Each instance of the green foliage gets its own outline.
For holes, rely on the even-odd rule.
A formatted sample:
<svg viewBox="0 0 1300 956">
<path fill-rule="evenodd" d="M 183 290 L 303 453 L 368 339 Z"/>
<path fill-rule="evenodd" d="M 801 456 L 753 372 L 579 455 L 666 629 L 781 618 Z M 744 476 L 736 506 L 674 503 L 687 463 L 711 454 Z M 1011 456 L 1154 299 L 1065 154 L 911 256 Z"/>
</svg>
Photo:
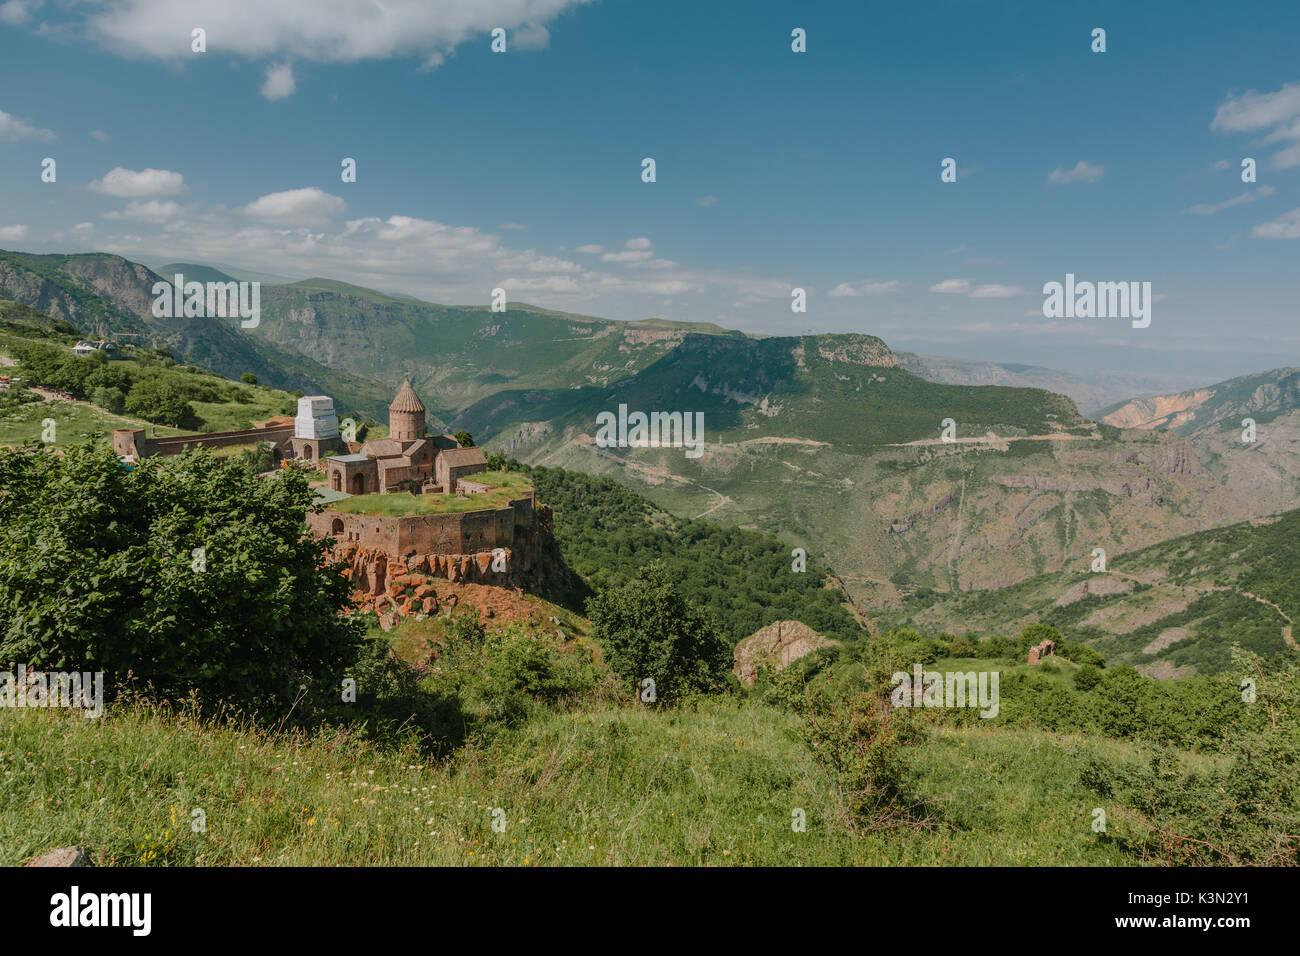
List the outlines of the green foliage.
<svg viewBox="0 0 1300 956">
<path fill-rule="evenodd" d="M 468 448 L 475 447 L 474 439 L 468 431 L 462 430 L 458 430 L 453 433 L 453 437 L 462 448 Z"/>
<path fill-rule="evenodd" d="M 177 427 L 197 427 L 199 422 L 193 408 L 185 398 L 184 391 L 167 381 L 145 379 L 134 384 L 126 399 L 126 410 L 132 414 Z"/>
<path fill-rule="evenodd" d="M 913 748 L 927 739 L 921 712 L 908 707 L 895 707 L 891 700 L 892 674 L 908 667 L 913 636 L 896 632 L 882 640 L 846 650 L 857 665 L 850 680 L 824 679 L 811 684 L 806 682 L 808 672 L 789 669 L 775 680 L 774 694 L 799 717 L 798 733 L 836 785 L 848 825 L 873 830 L 887 828 L 912 819 L 917 799 L 914 795 Z"/>
<path fill-rule="evenodd" d="M 1097 666 L 1091 663 L 1086 663 L 1079 668 L 1074 677 L 1075 687 L 1082 691 L 1089 691 L 1095 689 L 1102 679 L 1101 672 Z"/>
<path fill-rule="evenodd" d="M 447 632 L 440 653 L 419 686 L 442 702 L 455 701 L 455 723 L 442 728 L 443 739 L 451 739 L 454 734 L 488 736 L 552 709 L 594 699 L 609 682 L 608 672 L 597 663 L 591 645 L 580 642 L 558 643 L 548 634 L 513 625 L 486 630 L 475 609 L 441 619 Z"/>
<path fill-rule="evenodd" d="M 715 691 L 726 685 L 732 661 L 732 648 L 709 612 L 688 600 L 668 570 L 661 564 L 653 563 L 644 567 L 638 577 L 619 587 L 604 589 L 588 602 L 588 614 L 593 626 L 593 636 L 605 649 L 605 661 L 622 680 L 626 693 L 633 694 L 644 679 L 653 680 L 658 701 L 672 703 L 691 693 Z"/>
<path fill-rule="evenodd" d="M 633 579 L 645 565 L 658 560 L 678 578 L 685 597 L 710 610 L 733 645 L 763 627 L 780 620 L 799 620 L 827 637 L 842 640 L 860 639 L 866 632 L 845 607 L 842 593 L 830 584 L 829 570 L 809 556 L 806 572 L 793 572 L 790 547 L 771 535 L 671 516 L 654 507 L 648 500 L 614 481 L 555 468 L 531 467 L 525 470 L 536 488 L 538 500 L 553 507 L 555 515 L 555 537 L 567 562 L 594 590 L 617 587 Z M 511 470 L 521 466 L 489 460 L 489 468 Z"/>
<path fill-rule="evenodd" d="M 1258 656 L 1237 647 L 1233 655 L 1240 679 L 1254 681 L 1257 694 L 1238 733 L 1227 736 L 1223 749 L 1224 761 L 1206 770 L 1187 769 L 1175 752 L 1159 751 L 1144 763 L 1120 763 L 1091 760 L 1081 776 L 1085 785 L 1118 807 L 1111 812 L 1126 823 L 1121 838 L 1123 845 L 1146 861 L 1176 865 L 1248 865 L 1293 866 L 1300 862 L 1300 670 L 1293 659 L 1270 673 Z"/>
<path fill-rule="evenodd" d="M 6 624 L 0 639 L 0 659 L 52 670 L 104 670 L 106 686 L 118 691 L 131 679 L 167 697 L 193 691 L 248 706 L 286 707 L 313 677 L 333 682 L 353 654 L 359 630 L 338 615 L 349 603 L 350 584 L 323 560 L 321 545 L 305 533 L 303 517 L 313 497 L 304 477 L 295 474 L 263 481 L 202 451 L 144 461 L 130 469 L 122 467 L 111 450 L 93 451 L 83 446 L 67 451 L 67 455 L 0 453 L 0 617 Z"/>
<path fill-rule="evenodd" d="M 257 376 L 250 372 L 245 372 L 240 375 L 240 381 L 246 384 L 253 385 L 257 385 L 259 381 Z"/>
<path fill-rule="evenodd" d="M 121 414 L 125 409 L 126 397 L 120 388 L 99 386 L 93 389 L 90 395 L 91 403 L 114 414 Z"/>
</svg>

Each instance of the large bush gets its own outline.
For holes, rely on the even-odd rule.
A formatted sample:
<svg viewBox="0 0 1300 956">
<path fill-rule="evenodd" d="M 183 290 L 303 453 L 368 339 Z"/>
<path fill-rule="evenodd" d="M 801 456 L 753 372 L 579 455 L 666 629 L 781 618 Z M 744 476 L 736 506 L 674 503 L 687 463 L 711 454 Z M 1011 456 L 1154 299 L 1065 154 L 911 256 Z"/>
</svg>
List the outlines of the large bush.
<svg viewBox="0 0 1300 956">
<path fill-rule="evenodd" d="M 142 462 L 132 470 L 122 466 L 111 452 L 79 447 L 60 457 L 50 453 L 0 452 L 0 659 L 52 670 L 105 671 L 106 685 L 119 689 L 129 676 L 166 696 L 193 691 L 251 706 L 291 702 L 312 676 L 337 681 L 355 654 L 359 628 L 339 617 L 349 599 L 349 583 L 325 561 L 321 545 L 306 533 L 304 515 L 313 497 L 304 477 L 291 473 L 272 480 L 258 479 L 242 468 L 226 467 L 205 450 Z"/>
<path fill-rule="evenodd" d="M 588 615 L 593 625 L 593 635 L 605 650 L 605 661 L 622 680 L 626 691 L 631 694 L 647 680 L 653 680 L 656 701 L 669 703 L 691 693 L 717 690 L 726 685 L 732 661 L 732 646 L 724 637 L 710 613 L 686 599 L 668 570 L 657 562 L 643 567 L 638 578 L 616 588 L 606 589 L 588 602 Z"/>
<path fill-rule="evenodd" d="M 1300 668 L 1291 660 L 1270 674 L 1258 656 L 1236 647 L 1233 652 L 1241 680 L 1250 680 L 1253 697 L 1243 689 L 1239 703 L 1244 712 L 1237 731 L 1227 736 L 1220 761 L 1200 770 L 1184 767 L 1176 751 L 1161 748 L 1146 762 L 1114 764 L 1100 760 L 1090 761 L 1082 776 L 1083 783 L 1107 801 L 1108 815 L 1120 821 L 1119 836 L 1126 847 L 1149 862 L 1176 865 L 1295 865 L 1300 862 Z"/>
</svg>

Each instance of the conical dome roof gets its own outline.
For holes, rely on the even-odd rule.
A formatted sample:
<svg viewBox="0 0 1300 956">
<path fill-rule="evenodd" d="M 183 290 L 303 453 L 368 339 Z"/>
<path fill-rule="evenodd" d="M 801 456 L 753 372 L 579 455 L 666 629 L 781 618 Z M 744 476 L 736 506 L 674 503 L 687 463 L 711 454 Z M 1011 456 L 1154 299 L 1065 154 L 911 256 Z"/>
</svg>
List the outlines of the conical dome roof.
<svg viewBox="0 0 1300 956">
<path fill-rule="evenodd" d="M 416 394 L 407 377 L 389 407 L 389 412 L 418 412 L 422 413 L 426 411 L 425 407 Z"/>
</svg>

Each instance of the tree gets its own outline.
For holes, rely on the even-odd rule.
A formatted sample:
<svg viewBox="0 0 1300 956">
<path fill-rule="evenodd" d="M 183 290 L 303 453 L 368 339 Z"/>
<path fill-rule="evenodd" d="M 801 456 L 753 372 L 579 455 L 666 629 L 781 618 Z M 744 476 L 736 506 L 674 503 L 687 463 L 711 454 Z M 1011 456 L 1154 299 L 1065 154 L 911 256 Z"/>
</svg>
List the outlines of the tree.
<svg viewBox="0 0 1300 956">
<path fill-rule="evenodd" d="M 644 700 L 643 681 L 653 681 L 655 699 L 669 704 L 687 693 L 718 690 L 724 686 L 732 661 L 732 649 L 709 612 L 685 599 L 673 577 L 659 561 L 643 567 L 636 578 L 621 586 L 603 590 L 586 604 L 595 639 L 605 648 L 605 661 L 622 680 L 626 689 Z"/>
<path fill-rule="evenodd" d="M 471 434 L 465 430 L 457 430 L 452 436 L 462 448 L 466 448 L 475 447 L 475 443 Z"/>
<path fill-rule="evenodd" d="M 121 389 L 114 387 L 100 387 L 93 389 L 90 398 L 91 403 L 104 409 L 112 414 L 119 414 L 125 410 L 125 395 Z"/>
<path fill-rule="evenodd" d="M 103 671 L 106 695 L 122 688 L 128 674 L 166 697 L 196 691 L 205 698 L 225 698 L 247 707 L 284 710 L 313 678 L 337 687 L 358 646 L 360 627 L 339 615 L 349 604 L 350 583 L 326 559 L 320 542 L 304 532 L 304 515 L 313 500 L 305 475 L 285 474 L 274 480 L 257 478 L 243 468 L 225 466 L 206 449 L 140 461 L 132 470 L 122 467 L 111 449 L 96 450 L 88 445 L 68 449 L 67 454 L 0 452 L 0 660 L 27 663 L 32 669 Z"/>
<path fill-rule="evenodd" d="M 249 385 L 257 385 L 259 380 L 257 376 L 250 372 L 246 372 L 240 375 L 240 381 Z"/>
<path fill-rule="evenodd" d="M 198 418 L 182 391 L 170 382 L 152 379 L 140 379 L 132 386 L 126 400 L 126 410 L 150 421 L 173 426 L 189 427 L 198 424 Z"/>
</svg>

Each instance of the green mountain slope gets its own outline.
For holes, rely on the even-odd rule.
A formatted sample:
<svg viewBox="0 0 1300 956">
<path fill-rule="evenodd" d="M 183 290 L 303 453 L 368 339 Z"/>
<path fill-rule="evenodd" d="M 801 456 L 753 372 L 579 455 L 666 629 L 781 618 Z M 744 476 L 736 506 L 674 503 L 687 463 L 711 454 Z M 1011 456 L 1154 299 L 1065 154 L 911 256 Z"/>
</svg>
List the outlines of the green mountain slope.
<svg viewBox="0 0 1300 956">
<path fill-rule="evenodd" d="M 693 331 L 739 339 L 742 333 L 659 320 L 620 322 L 552 311 L 520 303 L 509 303 L 506 312 L 493 313 L 488 307 L 446 306 L 393 296 L 331 280 L 313 279 L 262 290 L 263 318 L 252 336 L 285 352 L 294 352 L 326 367 L 376 381 L 397 382 L 408 375 L 438 422 L 445 425 L 463 408 L 504 388 L 566 389 L 586 385 L 604 385 L 637 372 L 669 352 Z"/>
<path fill-rule="evenodd" d="M 1228 668 L 1233 640 L 1266 657 L 1297 654 L 1292 626 L 1300 615 L 1300 514 L 1300 510 L 1174 538 L 1127 554 L 1110 556 L 1106 573 L 1091 572 L 1087 563 L 1062 571 L 1033 577 L 1006 588 L 955 595 L 928 595 L 907 601 L 902 609 L 881 616 L 882 627 L 904 622 L 923 629 L 976 634 L 1009 634 L 1036 620 L 1056 626 L 1069 641 L 1086 641 L 1113 663 L 1131 663 L 1150 676 L 1179 677 L 1195 673 L 1218 673 Z"/>
<path fill-rule="evenodd" d="M 895 605 L 908 593 L 996 587 L 1085 560 L 1095 546 L 1121 552 L 1253 514 L 1252 502 L 1234 499 L 1199 462 L 1187 443 L 1173 435 L 1129 433 L 1083 421 L 1067 398 L 1040 390 L 946 385 L 924 381 L 904 371 L 883 341 L 866 335 L 754 339 L 690 336 L 668 355 L 634 376 L 603 388 L 505 390 L 470 407 L 456 422 L 493 447 L 533 462 L 617 477 L 673 513 L 761 529 L 825 558 L 840 574 L 846 589 L 863 608 Z M 706 435 L 702 456 L 689 459 L 681 449 L 595 447 L 596 415 L 624 404 L 631 410 L 703 412 Z M 954 419 L 957 442 L 941 441 L 941 421 Z"/>
</svg>

